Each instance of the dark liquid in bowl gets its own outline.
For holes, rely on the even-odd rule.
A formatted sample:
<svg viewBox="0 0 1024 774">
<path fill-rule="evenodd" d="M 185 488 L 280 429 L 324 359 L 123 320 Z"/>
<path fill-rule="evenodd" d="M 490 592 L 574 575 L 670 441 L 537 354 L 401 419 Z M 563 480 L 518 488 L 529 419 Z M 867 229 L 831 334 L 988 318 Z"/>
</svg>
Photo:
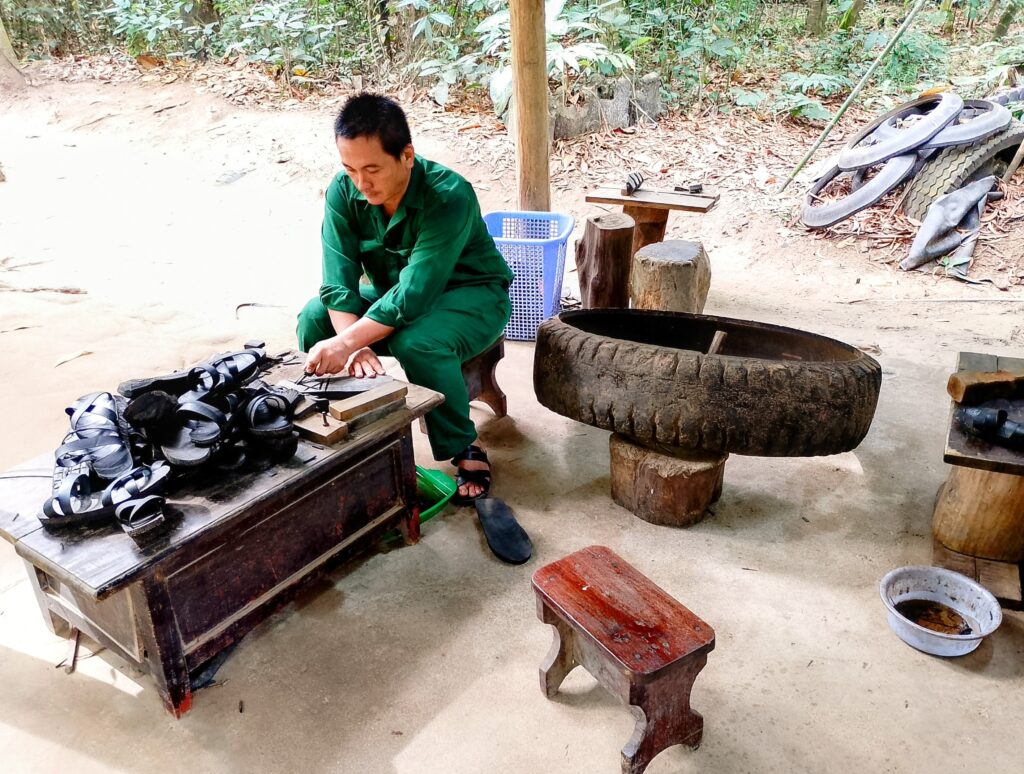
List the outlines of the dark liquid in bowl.
<svg viewBox="0 0 1024 774">
<path fill-rule="evenodd" d="M 963 617 L 949 606 L 937 602 L 926 600 L 905 600 L 895 605 L 897 611 L 908 620 L 930 630 L 944 634 L 963 635 L 971 634 L 972 630 Z"/>
</svg>

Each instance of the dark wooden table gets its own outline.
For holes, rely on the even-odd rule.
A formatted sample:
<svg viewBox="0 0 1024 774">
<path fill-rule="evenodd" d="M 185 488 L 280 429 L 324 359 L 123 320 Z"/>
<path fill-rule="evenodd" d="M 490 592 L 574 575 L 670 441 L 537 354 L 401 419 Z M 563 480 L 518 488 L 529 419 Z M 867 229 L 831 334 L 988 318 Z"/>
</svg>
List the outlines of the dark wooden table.
<svg viewBox="0 0 1024 774">
<path fill-rule="evenodd" d="M 52 632 L 67 637 L 77 629 L 153 676 L 166 708 L 179 717 L 191 706 L 190 675 L 238 640 L 333 563 L 376 542 L 387 530 L 398 527 L 409 543 L 418 540 L 419 528 L 411 424 L 443 401 L 442 395 L 410 384 L 406 406 L 356 430 L 343 442 L 328 448 L 302 441 L 297 454 L 287 463 L 259 473 L 210 473 L 171 492 L 165 511 L 169 525 L 147 541 L 136 542 L 114 525 L 49 532 L 35 518 L 51 488 L 52 452 L 9 471 L 42 474 L 33 478 L 0 478 L 0 533 L 25 561 L 40 608 Z"/>
<path fill-rule="evenodd" d="M 952 405 L 944 461 L 950 464 L 1015 475 L 1024 475 L 1024 452 L 988 442 L 966 432 L 956 415 L 956 404 Z M 1002 370 L 1014 373 L 1024 373 L 1024 359 L 967 352 L 961 352 L 958 357 L 957 372 L 974 371 L 984 372 Z M 986 407 L 1006 409 L 1010 420 L 1024 423 L 1024 401 L 992 400 L 979 405 Z"/>
</svg>

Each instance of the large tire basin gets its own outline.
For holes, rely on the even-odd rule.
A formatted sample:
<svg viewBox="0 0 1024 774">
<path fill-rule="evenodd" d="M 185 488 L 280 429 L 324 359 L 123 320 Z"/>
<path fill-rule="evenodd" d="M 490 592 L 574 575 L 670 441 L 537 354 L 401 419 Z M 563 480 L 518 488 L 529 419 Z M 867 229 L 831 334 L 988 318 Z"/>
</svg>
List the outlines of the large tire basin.
<svg viewBox="0 0 1024 774">
<path fill-rule="evenodd" d="M 534 375 L 535 392 L 542 405 L 569 418 L 636 439 L 709 454 L 728 453 L 761 456 L 811 456 L 841 453 L 855 448 L 869 431 L 882 379 L 879 363 L 853 346 L 818 335 L 784 327 L 713 316 L 626 309 L 568 311 L 543 323 L 538 331 Z M 705 354 L 719 330 L 727 336 L 716 354 Z"/>
</svg>

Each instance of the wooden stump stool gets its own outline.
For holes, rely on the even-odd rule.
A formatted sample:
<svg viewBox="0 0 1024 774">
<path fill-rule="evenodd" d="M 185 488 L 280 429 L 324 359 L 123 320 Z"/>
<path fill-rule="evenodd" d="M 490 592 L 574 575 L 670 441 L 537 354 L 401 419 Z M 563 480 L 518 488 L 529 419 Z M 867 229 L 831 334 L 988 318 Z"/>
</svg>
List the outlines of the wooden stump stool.
<svg viewBox="0 0 1024 774">
<path fill-rule="evenodd" d="M 583 238 L 578 241 L 576 247 L 576 264 L 578 272 L 583 307 L 587 309 L 598 308 L 627 308 L 629 304 L 629 282 L 632 259 L 632 246 L 635 224 L 632 218 L 622 213 L 606 213 L 587 219 Z"/>
<path fill-rule="evenodd" d="M 610 439 L 611 495 L 613 500 L 639 517 L 654 524 L 674 526 L 689 526 L 702 520 L 711 504 L 719 499 L 722 489 L 725 463 L 729 455 L 706 457 L 691 457 L 678 450 L 668 449 L 656 450 L 636 442 L 621 434 L 613 433 Z"/>
<path fill-rule="evenodd" d="M 461 370 L 470 401 L 480 401 L 486 403 L 494 412 L 498 418 L 507 416 L 507 397 L 498 385 L 496 379 L 496 369 L 500 361 L 504 356 L 504 348 L 505 336 L 501 337 L 483 352 L 464 363 Z M 419 424 L 421 432 L 426 433 L 426 422 L 421 418 Z"/>
<path fill-rule="evenodd" d="M 635 252 L 630 279 L 630 294 L 634 308 L 702 314 L 711 283 L 711 270 L 709 258 L 700 242 L 682 240 L 671 240 L 650 244 Z"/>
<path fill-rule="evenodd" d="M 689 706 L 693 682 L 706 663 L 707 655 L 716 645 L 712 628 L 608 548 L 593 545 L 539 569 L 532 577 L 540 620 L 555 627 L 553 646 L 540 669 L 541 690 L 551 699 L 570 670 L 582 665 L 599 683 L 631 708 L 637 721 L 633 735 L 622 749 L 622 774 L 640 774 L 660 751 L 677 743 L 696 748 L 702 739 L 703 717 Z"/>
<path fill-rule="evenodd" d="M 463 364 L 462 373 L 467 389 L 470 401 L 478 400 L 487 404 L 499 418 L 507 415 L 507 398 L 496 382 L 496 367 L 504 355 L 504 335 L 492 345 L 482 353 Z"/>
</svg>

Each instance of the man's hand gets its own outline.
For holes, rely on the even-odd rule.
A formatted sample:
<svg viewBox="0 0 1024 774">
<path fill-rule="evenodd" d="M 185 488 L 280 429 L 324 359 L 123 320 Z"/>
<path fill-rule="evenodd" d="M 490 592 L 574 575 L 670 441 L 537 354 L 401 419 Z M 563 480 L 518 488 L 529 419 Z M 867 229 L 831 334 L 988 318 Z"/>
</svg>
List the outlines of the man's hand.
<svg viewBox="0 0 1024 774">
<path fill-rule="evenodd" d="M 304 369 L 306 373 L 321 376 L 328 374 L 336 374 L 343 371 L 353 353 L 352 348 L 343 341 L 341 336 L 336 336 L 317 343 L 309 351 Z"/>
<path fill-rule="evenodd" d="M 385 375 L 385 370 L 377 356 L 370 347 L 364 347 L 353 354 L 349 362 L 348 371 L 351 376 L 359 378 L 367 377 L 374 378 L 378 375 Z"/>
</svg>

